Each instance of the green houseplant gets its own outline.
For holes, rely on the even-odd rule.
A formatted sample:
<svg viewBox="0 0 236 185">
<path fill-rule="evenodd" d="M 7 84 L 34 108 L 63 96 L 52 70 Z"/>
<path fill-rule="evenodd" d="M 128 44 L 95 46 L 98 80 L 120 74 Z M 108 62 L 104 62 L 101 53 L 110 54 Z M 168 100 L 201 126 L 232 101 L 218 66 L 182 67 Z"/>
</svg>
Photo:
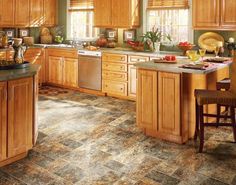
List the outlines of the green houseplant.
<svg viewBox="0 0 236 185">
<path fill-rule="evenodd" d="M 171 41 L 171 37 L 170 35 L 166 35 L 162 34 L 162 32 L 158 30 L 158 28 L 153 27 L 151 31 L 147 31 L 143 36 L 141 36 L 143 44 L 144 42 L 145 48 L 145 49 L 149 49 L 148 48 L 152 51 L 154 51 L 158 48 L 155 48 L 160 46 L 160 43 L 163 37 L 165 37 L 169 40 Z"/>
</svg>

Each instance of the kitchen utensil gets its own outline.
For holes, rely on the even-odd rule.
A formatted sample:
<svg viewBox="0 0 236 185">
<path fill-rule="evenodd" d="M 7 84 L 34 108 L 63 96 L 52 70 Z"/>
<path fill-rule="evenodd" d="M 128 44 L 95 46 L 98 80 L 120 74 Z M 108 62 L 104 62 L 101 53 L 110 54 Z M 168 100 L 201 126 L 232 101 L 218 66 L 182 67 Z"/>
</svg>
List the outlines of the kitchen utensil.
<svg viewBox="0 0 236 185">
<path fill-rule="evenodd" d="M 199 37 L 198 42 L 198 46 L 199 44 L 200 48 L 204 48 L 209 52 L 213 52 L 214 50 L 214 45 L 216 45 L 219 43 L 217 42 L 222 42 L 224 45 L 224 39 L 221 35 L 214 32 L 207 32 L 203 34 Z"/>
</svg>

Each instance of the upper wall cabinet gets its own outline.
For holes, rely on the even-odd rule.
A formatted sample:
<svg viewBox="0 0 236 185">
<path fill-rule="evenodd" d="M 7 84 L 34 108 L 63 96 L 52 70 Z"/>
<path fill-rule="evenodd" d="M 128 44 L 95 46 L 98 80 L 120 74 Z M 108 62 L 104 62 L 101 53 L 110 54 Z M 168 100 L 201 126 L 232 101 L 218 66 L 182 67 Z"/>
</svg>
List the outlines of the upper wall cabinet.
<svg viewBox="0 0 236 185">
<path fill-rule="evenodd" d="M 16 0 L 15 3 L 15 26 L 22 27 L 27 27 L 29 26 L 30 14 L 30 0 Z"/>
<path fill-rule="evenodd" d="M 140 23 L 139 24 L 140 14 L 140 0 L 94 0 L 94 23 L 95 27 L 110 27 L 123 28 L 127 28 L 138 27 Z"/>
<path fill-rule="evenodd" d="M 14 3 L 15 5 L 15 0 L 0 0 L 0 26 L 3 27 L 10 27 L 14 25 L 14 12 L 15 8 L 13 7 L 15 7 Z"/>
<path fill-rule="evenodd" d="M 0 27 L 37 27 L 42 25 L 49 26 L 55 26 L 57 22 L 57 0 L 0 0 Z"/>
<path fill-rule="evenodd" d="M 44 0 L 44 21 L 43 25 L 48 26 L 53 26 L 57 24 L 57 0 Z"/>
<path fill-rule="evenodd" d="M 224 30 L 235 30 L 236 28 L 236 1 L 234 0 L 193 0 L 193 28 L 197 30 L 205 29 Z"/>
<path fill-rule="evenodd" d="M 44 11 L 43 13 L 44 0 L 30 0 L 30 25 L 33 27 L 37 27 L 43 24 L 43 17 Z"/>
</svg>

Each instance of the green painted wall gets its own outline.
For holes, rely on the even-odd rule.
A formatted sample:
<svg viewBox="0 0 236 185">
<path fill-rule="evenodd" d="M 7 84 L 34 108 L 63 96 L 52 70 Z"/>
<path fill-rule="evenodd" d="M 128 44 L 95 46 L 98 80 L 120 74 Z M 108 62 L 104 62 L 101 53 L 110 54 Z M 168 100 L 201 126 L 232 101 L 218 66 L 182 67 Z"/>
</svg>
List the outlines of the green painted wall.
<svg viewBox="0 0 236 185">
<path fill-rule="evenodd" d="M 58 23 L 60 26 L 64 26 L 63 30 L 64 32 L 64 36 L 66 36 L 67 17 L 67 0 L 58 0 Z M 213 31 L 220 34 L 225 38 L 226 42 L 230 36 L 236 38 L 236 30 L 235 32 L 229 31 Z M 196 44 L 198 43 L 198 39 L 200 35 L 208 31 L 209 30 L 204 30 L 206 31 L 194 31 L 194 43 Z M 141 23 L 141 27 L 137 29 L 137 37 L 140 37 L 143 33 L 143 27 L 142 18 L 140 19 Z M 121 29 L 119 29 L 119 45 L 122 45 L 123 43 L 123 30 Z M 39 36 L 39 30 L 36 28 L 32 28 L 31 31 L 31 33 L 37 37 Z M 162 49 L 176 50 L 176 48 L 174 47 L 167 47 Z M 143 17 L 143 9 L 141 6 L 141 17 Z M 102 29 L 101 31 L 103 31 Z"/>
</svg>

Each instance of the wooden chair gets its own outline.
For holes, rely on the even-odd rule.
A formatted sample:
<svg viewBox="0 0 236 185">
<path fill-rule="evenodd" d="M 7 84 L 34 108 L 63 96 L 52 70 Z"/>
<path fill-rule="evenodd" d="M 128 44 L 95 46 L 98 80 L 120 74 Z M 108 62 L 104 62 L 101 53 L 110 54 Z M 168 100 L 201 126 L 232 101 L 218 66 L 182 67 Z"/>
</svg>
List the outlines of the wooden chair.
<svg viewBox="0 0 236 185">
<path fill-rule="evenodd" d="M 226 78 L 216 83 L 216 89 L 219 90 L 228 91 L 230 88 L 230 78 Z M 228 106 L 224 106 L 224 105 L 217 104 L 217 116 L 218 114 L 216 122 L 219 123 L 220 121 L 220 119 L 219 114 L 220 116 L 222 112 L 221 111 L 222 109 L 220 108 L 224 107 L 225 109 L 223 113 L 224 115 L 229 114 L 229 110 L 230 111 Z"/>
<path fill-rule="evenodd" d="M 196 126 L 194 139 L 196 140 L 199 135 L 200 139 L 200 143 L 199 150 L 200 154 L 203 150 L 204 142 L 204 127 L 213 126 L 217 127 L 220 126 L 229 126 L 233 127 L 234 139 L 236 143 L 236 122 L 235 118 L 236 98 L 236 56 L 232 65 L 232 71 L 230 88 L 228 91 L 206 90 L 195 90 L 196 106 Z M 226 106 L 230 107 L 230 115 L 222 115 L 208 114 L 204 113 L 204 108 L 203 110 L 204 105 L 208 105 L 210 104 L 217 104 Z M 232 123 L 205 123 L 204 121 L 204 117 L 212 117 L 230 119 Z"/>
</svg>

